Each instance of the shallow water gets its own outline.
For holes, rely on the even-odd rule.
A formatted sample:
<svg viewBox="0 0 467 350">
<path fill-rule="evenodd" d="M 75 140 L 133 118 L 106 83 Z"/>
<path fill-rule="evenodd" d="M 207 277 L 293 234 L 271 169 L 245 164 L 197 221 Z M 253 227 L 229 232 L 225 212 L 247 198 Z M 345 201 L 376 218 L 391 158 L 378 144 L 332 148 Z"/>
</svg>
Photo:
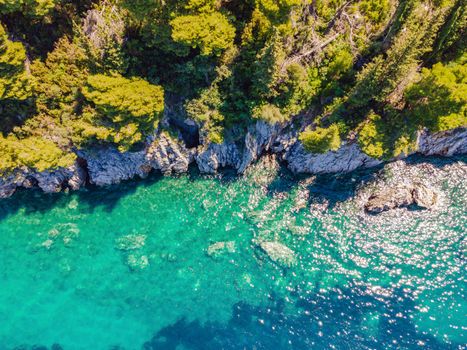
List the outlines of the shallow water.
<svg viewBox="0 0 467 350">
<path fill-rule="evenodd" d="M 467 304 L 465 296 L 465 235 L 467 224 L 467 187 L 464 179 L 450 176 L 440 180 L 446 203 L 434 212 L 401 209 L 375 217 L 365 215 L 351 199 L 358 185 L 372 176 L 369 171 L 342 176 L 324 176 L 311 181 L 293 178 L 285 172 L 257 168 L 238 180 L 227 173 L 218 177 L 202 177 L 194 173 L 176 178 L 153 177 L 104 189 L 97 188 L 68 194 L 46 195 L 33 191 L 24 191 L 7 200 L 0 200 L 0 350 L 39 345 L 52 349 L 388 349 L 463 349 L 467 339 Z M 296 263 L 288 267 L 272 261 L 257 246 L 257 241 L 279 241 L 295 251 Z M 208 256 L 207 249 L 214 242 L 229 241 L 229 247 L 215 256 Z M 438 161 L 441 168 L 449 165 L 449 161 Z"/>
</svg>

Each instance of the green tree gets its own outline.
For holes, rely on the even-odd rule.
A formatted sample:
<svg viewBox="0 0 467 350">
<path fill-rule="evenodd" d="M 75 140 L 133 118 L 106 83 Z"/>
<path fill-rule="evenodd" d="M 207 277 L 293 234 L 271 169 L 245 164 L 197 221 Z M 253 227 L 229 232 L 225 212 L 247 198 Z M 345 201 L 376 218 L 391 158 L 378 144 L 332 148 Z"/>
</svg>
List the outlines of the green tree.
<svg viewBox="0 0 467 350">
<path fill-rule="evenodd" d="M 333 124 L 326 128 L 317 127 L 313 130 L 308 128 L 299 135 L 299 139 L 302 143 L 304 147 L 308 152 L 315 153 L 325 153 L 328 151 L 335 151 L 339 149 L 341 142 L 338 124 Z"/>
<path fill-rule="evenodd" d="M 27 15 L 32 16 L 43 16 L 47 14 L 52 8 L 60 2 L 60 0 L 0 0 L 0 14 L 5 14 L 17 12 L 21 12 Z"/>
<path fill-rule="evenodd" d="M 11 129 L 14 124 L 21 123 L 25 118 L 28 112 L 30 105 L 29 101 L 32 96 L 31 91 L 31 85 L 30 76 L 26 68 L 26 63 L 27 59 L 25 50 L 23 46 L 20 42 L 14 42 L 9 39 L 2 25 L 0 23 L 0 118 L 1 122 L 0 127 L 0 131 L 7 131 Z"/>
<path fill-rule="evenodd" d="M 31 137 L 19 140 L 12 135 L 6 138 L 0 135 L 0 174 L 8 173 L 16 168 L 24 166 L 40 171 L 61 167 L 66 167 L 72 165 L 77 157 L 73 153 L 69 153 L 61 149 L 52 141 L 39 137 Z"/>
<path fill-rule="evenodd" d="M 141 78 L 125 78 L 121 76 L 108 76 L 100 75 L 90 75 L 82 92 L 86 100 L 90 102 L 96 113 L 91 112 L 86 115 L 93 126 L 90 130 L 98 130 L 93 136 L 118 144 L 120 150 L 127 150 L 134 144 L 142 140 L 144 135 L 153 131 L 157 126 L 164 109 L 164 96 L 163 89 L 159 86 L 151 84 Z M 108 133 L 102 132 L 102 127 L 109 129 Z"/>
<path fill-rule="evenodd" d="M 228 18 L 220 12 L 214 12 L 210 13 L 203 13 L 191 15 L 178 16 L 170 22 L 172 29 L 172 37 L 175 42 L 179 42 L 193 48 L 199 48 L 201 55 L 219 55 L 225 50 L 233 45 L 233 41 L 235 37 L 235 28 L 229 22 Z"/>
<path fill-rule="evenodd" d="M 408 107 L 407 114 L 411 121 L 422 127 L 427 127 L 433 131 L 440 131 L 467 125 L 467 53 L 460 60 L 446 64 L 440 63 L 435 64 L 431 69 L 424 68 L 421 73 L 421 79 L 410 87 L 406 92 L 406 96 L 408 103 Z"/>
</svg>

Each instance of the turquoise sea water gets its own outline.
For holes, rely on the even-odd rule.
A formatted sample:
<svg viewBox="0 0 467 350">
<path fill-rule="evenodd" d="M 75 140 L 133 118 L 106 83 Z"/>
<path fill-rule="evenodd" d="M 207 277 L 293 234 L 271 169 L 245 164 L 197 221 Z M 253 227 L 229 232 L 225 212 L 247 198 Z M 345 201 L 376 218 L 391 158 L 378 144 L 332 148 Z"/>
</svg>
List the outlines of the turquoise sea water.
<svg viewBox="0 0 467 350">
<path fill-rule="evenodd" d="M 467 225 L 467 188 L 465 179 L 448 177 L 441 182 L 446 204 L 434 212 L 400 210 L 375 217 L 364 214 L 351 198 L 359 184 L 372 176 L 371 172 L 319 177 L 315 180 L 295 179 L 285 172 L 257 168 L 238 180 L 228 173 L 215 177 L 202 177 L 195 173 L 175 178 L 152 177 L 107 188 L 93 188 L 75 193 L 48 195 L 33 191 L 22 191 L 10 199 L 0 201 L 0 349 L 297 349 L 464 349 L 467 338 L 465 234 Z M 297 262 L 288 268 L 272 261 L 257 247 L 257 241 L 279 241 L 294 250 Z M 228 242 L 228 248 L 213 257 L 206 253 L 210 245 L 219 241 Z M 439 167 L 445 166 L 450 161 L 439 161 Z"/>
</svg>

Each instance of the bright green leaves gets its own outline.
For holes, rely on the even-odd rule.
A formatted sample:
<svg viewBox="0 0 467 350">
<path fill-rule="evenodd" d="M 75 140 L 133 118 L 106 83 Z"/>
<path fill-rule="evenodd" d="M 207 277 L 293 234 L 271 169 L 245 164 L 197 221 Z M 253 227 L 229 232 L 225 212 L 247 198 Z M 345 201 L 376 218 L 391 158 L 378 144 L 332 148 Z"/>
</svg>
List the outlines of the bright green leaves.
<svg viewBox="0 0 467 350">
<path fill-rule="evenodd" d="M 289 18 L 291 10 L 293 6 L 298 6 L 303 1 L 297 0 L 256 0 L 256 5 L 259 10 L 263 13 L 271 20 L 277 24 L 286 22 Z"/>
<path fill-rule="evenodd" d="M 163 89 L 159 86 L 153 85 L 144 80 L 137 78 L 128 79 L 120 76 L 116 76 L 95 75 L 89 77 L 87 83 L 82 92 L 86 99 L 91 102 L 97 113 L 90 118 L 95 125 L 106 127 L 111 131 L 107 134 L 100 129 L 96 136 L 103 135 L 106 140 L 114 142 L 118 144 L 120 150 L 127 150 L 134 144 L 142 140 L 145 133 L 150 133 L 157 125 L 164 108 L 164 96 Z"/>
<path fill-rule="evenodd" d="M 26 58 L 26 53 L 23 45 L 19 42 L 13 42 L 9 40 L 4 29 L 0 23 L 0 99 L 8 99 L 23 100 L 30 96 L 29 76 L 28 75 L 25 68 Z"/>
<path fill-rule="evenodd" d="M 387 17 L 390 11 L 390 5 L 389 0 L 364 0 L 358 2 L 358 7 L 360 11 L 367 18 L 374 24 L 379 24 L 383 22 Z"/>
<path fill-rule="evenodd" d="M 382 132 L 380 128 L 382 124 L 380 116 L 373 113 L 371 113 L 367 119 L 361 127 L 358 137 L 358 141 L 359 145 L 363 152 L 372 157 L 377 159 L 383 157 L 385 152 L 384 143 L 384 137 Z"/>
<path fill-rule="evenodd" d="M 24 166 L 40 171 L 61 167 L 67 167 L 74 163 L 76 157 L 73 153 L 68 153 L 62 150 L 52 141 L 39 137 L 30 137 L 19 140 L 13 136 L 5 138 L 0 133 L 0 174 L 14 170 L 16 168 Z"/>
<path fill-rule="evenodd" d="M 435 64 L 431 69 L 423 69 L 421 76 L 421 80 L 413 85 L 407 90 L 406 95 L 409 104 L 408 115 L 413 121 L 434 131 L 440 131 L 467 125 L 467 54 L 458 61 L 444 65 L 440 63 Z"/>
<path fill-rule="evenodd" d="M 172 37 L 174 41 L 183 43 L 189 46 L 200 50 L 201 55 L 220 55 L 226 49 L 232 45 L 235 37 L 235 28 L 229 22 L 226 16 L 219 12 L 205 13 L 194 15 L 178 16 L 170 22 L 172 27 Z"/>
<path fill-rule="evenodd" d="M 299 139 L 302 143 L 304 147 L 308 152 L 315 153 L 324 153 L 328 151 L 335 151 L 339 149 L 341 142 L 338 125 L 333 124 L 326 128 L 317 127 L 315 130 L 308 129 L 303 132 L 299 135 Z"/>
<path fill-rule="evenodd" d="M 0 14 L 6 14 L 16 12 L 21 12 L 26 15 L 31 16 L 37 16 L 37 17 L 46 15 L 60 0 L 0 0 Z"/>
<path fill-rule="evenodd" d="M 0 132 L 9 131 L 16 124 L 20 123 L 25 117 L 31 106 L 31 78 L 26 68 L 27 57 L 25 49 L 22 43 L 9 40 L 3 26 L 0 24 L 0 122 Z"/>
<path fill-rule="evenodd" d="M 85 50 L 75 43 L 71 42 L 67 39 L 63 37 L 56 45 L 55 49 L 49 54 L 44 62 L 37 60 L 31 65 L 31 72 L 34 77 L 34 93 L 36 97 L 36 104 L 39 112 L 59 118 L 65 121 L 69 119 L 75 112 L 78 107 L 78 96 L 81 87 L 85 82 L 89 73 L 89 68 L 90 62 Z"/>
<path fill-rule="evenodd" d="M 175 42 L 182 43 L 194 49 L 199 49 L 201 54 L 205 56 L 213 55 L 218 56 L 224 51 L 232 46 L 235 36 L 235 28 L 231 25 L 227 16 L 218 10 L 219 6 L 217 0 L 190 0 L 184 9 L 189 13 L 179 15 L 170 21 L 170 25 L 172 29 L 172 38 Z"/>
</svg>

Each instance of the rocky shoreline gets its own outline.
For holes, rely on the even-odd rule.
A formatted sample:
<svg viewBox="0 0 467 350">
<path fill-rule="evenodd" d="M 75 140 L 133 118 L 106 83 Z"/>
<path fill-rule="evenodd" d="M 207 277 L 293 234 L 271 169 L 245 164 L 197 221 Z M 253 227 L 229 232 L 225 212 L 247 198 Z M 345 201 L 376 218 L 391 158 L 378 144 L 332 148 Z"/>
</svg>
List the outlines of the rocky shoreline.
<svg viewBox="0 0 467 350">
<path fill-rule="evenodd" d="M 7 176 L 0 177 L 0 198 L 10 197 L 19 187 L 27 188 L 38 187 L 47 193 L 59 192 L 65 189 L 76 190 L 90 184 L 101 186 L 106 186 L 137 177 L 145 178 L 151 171 L 159 171 L 165 175 L 185 173 L 194 162 L 203 174 L 214 174 L 221 169 L 227 167 L 234 168 L 240 175 L 264 153 L 274 153 L 295 174 L 314 174 L 348 172 L 361 168 L 369 168 L 379 165 L 381 161 L 370 157 L 362 152 L 355 141 L 343 143 L 339 150 L 320 154 L 307 153 L 297 137 L 297 131 L 289 125 L 276 124 L 272 125 L 259 121 L 249 127 L 242 142 L 227 141 L 221 144 L 208 143 L 189 148 L 185 145 L 181 133 L 178 138 L 171 136 L 166 132 L 161 132 L 149 139 L 143 151 L 122 153 L 111 147 L 76 151 L 77 160 L 73 166 L 40 172 L 27 168 L 19 168 Z M 418 135 L 417 143 L 418 153 L 422 155 L 450 156 L 467 153 L 467 128 L 460 128 L 433 134 L 422 132 Z"/>
</svg>

